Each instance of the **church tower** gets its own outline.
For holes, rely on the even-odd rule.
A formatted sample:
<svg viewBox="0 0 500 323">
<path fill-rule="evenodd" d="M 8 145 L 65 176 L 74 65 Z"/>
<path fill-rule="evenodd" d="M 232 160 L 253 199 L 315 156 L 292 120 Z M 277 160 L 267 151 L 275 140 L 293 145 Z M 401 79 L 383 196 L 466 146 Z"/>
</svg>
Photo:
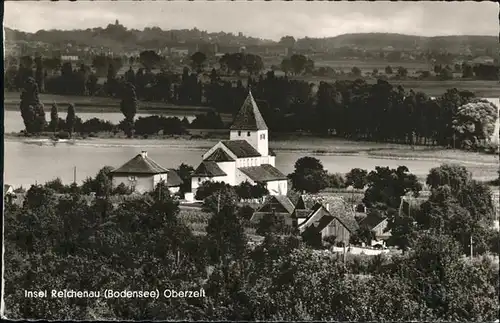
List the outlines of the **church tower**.
<svg viewBox="0 0 500 323">
<path fill-rule="evenodd" d="M 251 145 L 263 156 L 269 156 L 268 135 L 268 128 L 259 110 L 250 90 L 249 91 L 248 95 L 243 104 L 240 110 L 236 116 L 232 125 L 230 128 L 230 140 L 246 140 Z"/>
</svg>

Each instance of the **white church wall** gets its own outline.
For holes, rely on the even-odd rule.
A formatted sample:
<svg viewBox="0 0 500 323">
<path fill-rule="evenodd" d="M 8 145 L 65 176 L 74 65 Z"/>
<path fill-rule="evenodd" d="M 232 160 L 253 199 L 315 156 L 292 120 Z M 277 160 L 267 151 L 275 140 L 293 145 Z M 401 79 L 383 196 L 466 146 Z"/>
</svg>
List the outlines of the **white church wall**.
<svg viewBox="0 0 500 323">
<path fill-rule="evenodd" d="M 221 169 L 223 171 L 228 175 L 226 176 L 221 177 L 221 181 L 223 181 L 228 184 L 232 185 L 236 185 L 235 184 L 236 162 L 217 162 L 217 164 Z"/>
<path fill-rule="evenodd" d="M 253 147 L 263 156 L 268 156 L 268 130 L 249 131 L 247 130 L 230 130 L 230 140 L 245 140 Z"/>
<path fill-rule="evenodd" d="M 287 181 L 285 180 L 279 180 L 275 181 L 271 181 L 267 182 L 267 188 L 271 196 L 272 195 L 286 195 L 287 191 Z"/>
</svg>

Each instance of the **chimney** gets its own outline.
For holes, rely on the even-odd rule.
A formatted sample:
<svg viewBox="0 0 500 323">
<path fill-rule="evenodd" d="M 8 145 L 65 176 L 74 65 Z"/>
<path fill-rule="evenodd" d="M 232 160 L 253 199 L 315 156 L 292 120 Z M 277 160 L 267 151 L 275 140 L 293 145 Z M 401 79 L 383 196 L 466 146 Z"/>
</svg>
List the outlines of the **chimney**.
<svg viewBox="0 0 500 323">
<path fill-rule="evenodd" d="M 141 154 L 142 158 L 146 158 L 147 156 L 147 151 L 141 151 Z"/>
<path fill-rule="evenodd" d="M 329 205 L 329 203 L 325 203 L 324 206 L 327 211 L 329 211 L 330 210 Z"/>
</svg>

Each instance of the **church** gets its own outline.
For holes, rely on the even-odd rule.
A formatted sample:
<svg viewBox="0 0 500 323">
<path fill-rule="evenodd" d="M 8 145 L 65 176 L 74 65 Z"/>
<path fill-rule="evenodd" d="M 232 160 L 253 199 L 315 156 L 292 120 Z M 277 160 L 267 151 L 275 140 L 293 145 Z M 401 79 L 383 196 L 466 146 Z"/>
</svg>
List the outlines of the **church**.
<svg viewBox="0 0 500 323">
<path fill-rule="evenodd" d="M 253 185 L 260 183 L 264 183 L 271 195 L 287 195 L 287 177 L 275 167 L 276 154 L 269 147 L 268 128 L 250 91 L 230 128 L 230 138 L 219 142 L 202 155 L 202 161 L 193 173 L 191 185 L 193 195 L 196 195 L 197 188 L 205 181 L 224 182 L 231 185 L 236 186 L 246 181 Z"/>
</svg>

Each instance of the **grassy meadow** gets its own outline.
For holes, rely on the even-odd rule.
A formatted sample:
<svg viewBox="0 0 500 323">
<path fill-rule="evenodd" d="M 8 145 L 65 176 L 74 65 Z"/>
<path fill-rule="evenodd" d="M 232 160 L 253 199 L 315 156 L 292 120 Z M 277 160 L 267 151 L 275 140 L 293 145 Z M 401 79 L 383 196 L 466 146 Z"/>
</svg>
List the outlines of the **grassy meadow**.
<svg viewBox="0 0 500 323">
<path fill-rule="evenodd" d="M 61 95 L 43 93 L 39 95 L 41 101 L 44 105 L 49 106 L 55 101 L 60 107 L 65 107 L 71 103 L 76 106 L 77 111 L 84 112 L 120 112 L 120 101 L 118 98 L 102 97 L 77 96 L 71 95 Z M 201 106 L 182 106 L 161 102 L 157 102 L 139 101 L 139 108 L 141 112 L 158 113 L 164 112 L 171 114 L 179 113 L 180 114 L 196 114 L 205 113 L 211 110 L 210 108 Z M 18 110 L 20 101 L 20 92 L 10 92 L 4 91 L 4 110 Z"/>
</svg>

